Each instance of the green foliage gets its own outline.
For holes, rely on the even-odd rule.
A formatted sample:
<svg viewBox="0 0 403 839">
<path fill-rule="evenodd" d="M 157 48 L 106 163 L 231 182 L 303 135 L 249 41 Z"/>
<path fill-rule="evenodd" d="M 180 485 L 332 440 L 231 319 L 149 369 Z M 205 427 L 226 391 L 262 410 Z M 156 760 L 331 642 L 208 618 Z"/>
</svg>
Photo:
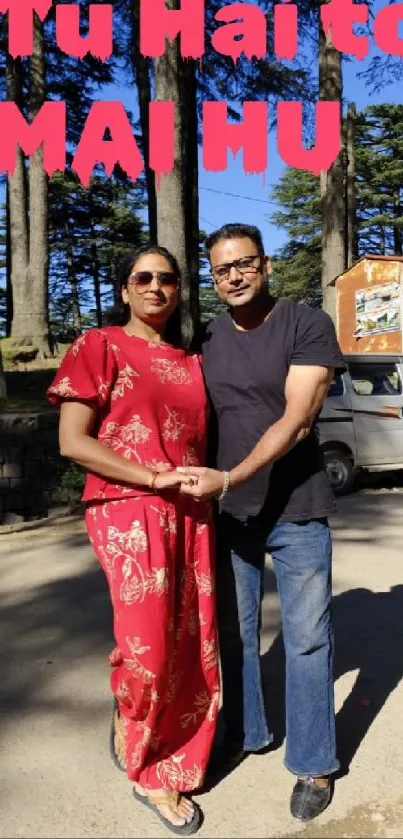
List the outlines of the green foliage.
<svg viewBox="0 0 403 839">
<path fill-rule="evenodd" d="M 214 289 L 212 277 L 210 271 L 210 265 L 208 255 L 205 246 L 206 233 L 200 230 L 199 245 L 199 291 L 201 322 L 204 324 L 211 320 L 226 308 L 220 301 Z"/>
<path fill-rule="evenodd" d="M 296 246 L 292 243 L 281 250 L 282 256 L 274 256 L 272 260 L 273 275 L 270 279 L 270 286 L 272 293 L 276 296 L 286 296 L 298 301 L 304 302 L 314 307 L 319 307 L 322 301 L 321 288 L 321 266 L 320 243 L 316 248 L 309 243 L 305 246 Z"/>
<path fill-rule="evenodd" d="M 120 259 L 125 252 L 138 246 L 144 237 L 143 225 L 138 213 L 143 205 L 141 186 L 134 184 L 117 171 L 110 179 L 99 173 L 92 178 L 88 189 L 84 188 L 72 171 L 57 174 L 51 179 L 49 193 L 50 235 L 50 322 L 53 335 L 58 342 L 72 340 L 80 329 L 97 325 L 98 318 L 96 297 L 98 293 L 101 316 L 114 305 L 117 267 Z M 78 329 L 75 321 L 71 298 L 75 294 L 78 302 L 81 321 Z"/>
<path fill-rule="evenodd" d="M 308 172 L 288 168 L 276 186 L 272 190 L 271 196 L 277 203 L 280 209 L 271 215 L 271 220 L 276 226 L 284 228 L 288 232 L 289 242 L 274 255 L 272 261 L 273 274 L 270 283 L 273 293 L 278 296 L 289 296 L 296 300 L 301 300 L 313 305 L 320 305 L 321 301 L 321 204 L 319 179 Z"/>
<path fill-rule="evenodd" d="M 52 487 L 45 492 L 46 497 L 49 507 L 66 504 L 75 506 L 79 505 L 84 487 L 85 479 L 85 473 L 83 469 L 75 464 L 65 460 L 60 457 L 55 457 L 52 466 Z"/>
<path fill-rule="evenodd" d="M 403 229 L 403 105 L 385 104 L 367 107 L 357 118 L 357 207 L 359 246 L 360 253 L 369 252 L 401 254 L 403 249 L 402 233 Z"/>
<path fill-rule="evenodd" d="M 356 223 L 357 253 L 402 254 L 403 248 L 403 106 L 386 104 L 370 106 L 357 116 L 356 133 Z M 288 243 L 274 254 L 272 288 L 274 293 L 305 301 L 313 305 L 321 305 L 321 206 L 319 178 L 307 172 L 288 168 L 272 191 L 271 198 L 277 202 L 279 209 L 270 216 L 271 222 L 284 229 L 288 235 Z"/>
<path fill-rule="evenodd" d="M 218 315 L 221 311 L 225 311 L 225 306 L 220 301 L 211 283 L 210 285 L 200 286 L 200 297 L 201 319 L 202 323 L 206 323 Z"/>
<path fill-rule="evenodd" d="M 257 101 L 270 99 L 271 102 L 281 99 L 285 100 L 302 99 L 306 102 L 313 99 L 315 95 L 315 84 L 303 49 L 299 50 L 298 56 L 291 62 L 279 61 L 274 54 L 274 40 L 273 15 L 275 0 L 258 0 L 254 3 L 265 13 L 267 24 L 267 53 L 263 59 L 240 57 L 234 73 L 234 60 L 215 51 L 211 43 L 211 36 L 218 26 L 214 17 L 223 5 L 222 0 L 207 0 L 205 17 L 206 25 L 206 51 L 197 76 L 199 102 L 204 101 L 225 100 L 228 104 L 228 111 L 231 118 L 235 120 L 241 117 L 240 103 L 246 100 Z M 310 0 L 300 0 L 298 7 L 301 32 L 310 38 L 317 33 L 318 9 L 313 9 Z"/>
<path fill-rule="evenodd" d="M 276 225 L 284 228 L 291 237 L 301 244 L 308 238 L 320 236 L 321 226 L 321 207 L 319 178 L 310 173 L 305 171 L 288 168 L 277 185 L 273 188 L 272 195 L 273 200 L 282 208 L 272 214 L 271 221 Z"/>
</svg>

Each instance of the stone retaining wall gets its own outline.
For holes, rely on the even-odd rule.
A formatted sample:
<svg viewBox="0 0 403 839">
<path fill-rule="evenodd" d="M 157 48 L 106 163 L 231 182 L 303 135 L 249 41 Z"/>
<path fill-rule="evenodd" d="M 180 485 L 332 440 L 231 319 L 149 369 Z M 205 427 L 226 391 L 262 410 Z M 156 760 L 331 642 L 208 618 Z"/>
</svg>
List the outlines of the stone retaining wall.
<svg viewBox="0 0 403 839">
<path fill-rule="evenodd" d="M 29 413 L 19 414 L 5 413 L 0 416 L 0 524 L 15 520 L 17 516 L 29 520 L 47 515 L 52 503 L 52 494 L 57 491 L 61 475 L 66 469 L 66 461 L 59 456 L 58 441 L 58 411 L 48 411 L 41 413 Z"/>
</svg>

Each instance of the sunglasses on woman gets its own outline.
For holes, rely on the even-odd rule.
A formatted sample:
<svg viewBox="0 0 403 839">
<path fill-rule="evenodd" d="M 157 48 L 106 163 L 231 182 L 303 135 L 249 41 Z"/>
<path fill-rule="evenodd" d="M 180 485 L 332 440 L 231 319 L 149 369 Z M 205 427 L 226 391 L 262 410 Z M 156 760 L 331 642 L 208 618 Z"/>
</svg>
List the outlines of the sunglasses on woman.
<svg viewBox="0 0 403 839">
<path fill-rule="evenodd" d="M 180 279 L 176 273 L 166 271 L 160 272 L 156 271 L 144 270 L 135 272 L 130 275 L 130 281 L 138 293 L 143 293 L 148 289 L 152 282 L 153 278 L 156 278 L 158 283 L 159 287 L 169 291 L 174 291 L 179 287 Z"/>
</svg>

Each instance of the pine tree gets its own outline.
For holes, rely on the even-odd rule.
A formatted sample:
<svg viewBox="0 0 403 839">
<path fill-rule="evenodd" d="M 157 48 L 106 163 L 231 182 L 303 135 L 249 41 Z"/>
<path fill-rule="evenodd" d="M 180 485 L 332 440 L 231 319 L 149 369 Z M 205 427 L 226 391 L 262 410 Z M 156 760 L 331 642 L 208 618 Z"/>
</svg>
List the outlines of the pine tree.
<svg viewBox="0 0 403 839">
<path fill-rule="evenodd" d="M 402 255 L 403 243 L 403 106 L 385 103 L 380 105 L 370 106 L 359 115 L 357 121 L 357 211 L 359 218 L 360 252 L 364 251 Z"/>
<path fill-rule="evenodd" d="M 289 240 L 285 247 L 272 258 L 273 274 L 271 284 L 274 294 L 286 294 L 297 300 L 302 300 L 314 305 L 321 305 L 321 246 L 322 212 L 319 178 L 308 172 L 288 168 L 276 186 L 272 190 L 271 196 L 281 208 L 271 215 L 271 222 L 288 232 Z"/>
<path fill-rule="evenodd" d="M 50 282 L 51 294 L 50 311 L 52 330 L 59 342 L 71 340 L 83 329 L 93 325 L 102 326 L 106 312 L 114 305 L 117 265 L 124 253 L 137 247 L 143 240 L 143 227 L 138 211 L 143 208 L 142 191 L 138 184 L 132 184 L 119 170 L 108 179 L 103 172 L 97 171 L 91 179 L 88 189 L 83 187 L 75 174 L 71 172 L 57 174 L 52 180 L 50 186 Z"/>
<path fill-rule="evenodd" d="M 48 224 L 48 179 L 43 166 L 43 149 L 39 148 L 30 159 L 26 159 L 21 149 L 17 149 L 17 164 L 15 172 L 8 179 L 10 239 L 9 267 L 12 293 L 12 314 L 11 337 L 14 345 L 29 347 L 32 357 L 48 355 L 52 351 L 48 322 L 48 273 L 49 257 L 47 228 Z M 15 102 L 28 120 L 32 121 L 45 100 L 62 99 L 66 101 L 69 115 L 68 126 L 68 141 L 69 147 L 78 140 L 95 91 L 99 83 L 112 80 L 112 68 L 88 56 L 81 61 L 65 56 L 56 46 L 54 8 L 43 25 L 35 15 L 34 24 L 34 52 L 30 58 L 13 60 L 7 56 L 7 99 Z M 84 0 L 79 0 L 85 9 Z"/>
<path fill-rule="evenodd" d="M 351 233 L 355 241 L 355 256 L 370 253 L 400 255 L 402 251 L 403 221 L 403 106 L 386 104 L 370 106 L 357 115 L 356 122 L 355 161 L 355 228 Z M 320 249 L 322 217 L 319 179 L 305 172 L 288 168 L 277 185 L 272 189 L 271 197 L 278 203 L 279 209 L 269 217 L 273 223 L 286 230 L 289 237 L 288 243 L 273 256 L 273 287 L 277 292 L 316 304 L 321 301 L 320 277 L 321 254 Z"/>
</svg>

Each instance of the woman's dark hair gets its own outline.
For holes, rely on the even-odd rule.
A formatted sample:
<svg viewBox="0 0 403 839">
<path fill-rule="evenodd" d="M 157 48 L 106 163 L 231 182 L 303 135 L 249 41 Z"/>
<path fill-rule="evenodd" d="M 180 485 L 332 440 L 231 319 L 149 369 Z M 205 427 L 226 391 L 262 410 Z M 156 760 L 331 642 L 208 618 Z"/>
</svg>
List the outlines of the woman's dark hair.
<svg viewBox="0 0 403 839">
<path fill-rule="evenodd" d="M 140 246 L 136 249 L 129 252 L 123 256 L 118 265 L 117 274 L 117 286 L 116 286 L 118 301 L 113 311 L 109 320 L 110 324 L 124 326 L 129 322 L 130 316 L 130 308 L 128 304 L 124 304 L 121 294 L 123 288 L 127 288 L 130 275 L 135 264 L 141 256 L 149 254 L 157 254 L 163 256 L 169 263 L 174 273 L 180 278 L 181 274 L 177 260 L 165 247 L 152 243 L 148 243 Z M 167 322 L 164 339 L 178 348 L 182 345 L 181 334 L 181 317 L 180 306 L 178 305 Z"/>
</svg>

